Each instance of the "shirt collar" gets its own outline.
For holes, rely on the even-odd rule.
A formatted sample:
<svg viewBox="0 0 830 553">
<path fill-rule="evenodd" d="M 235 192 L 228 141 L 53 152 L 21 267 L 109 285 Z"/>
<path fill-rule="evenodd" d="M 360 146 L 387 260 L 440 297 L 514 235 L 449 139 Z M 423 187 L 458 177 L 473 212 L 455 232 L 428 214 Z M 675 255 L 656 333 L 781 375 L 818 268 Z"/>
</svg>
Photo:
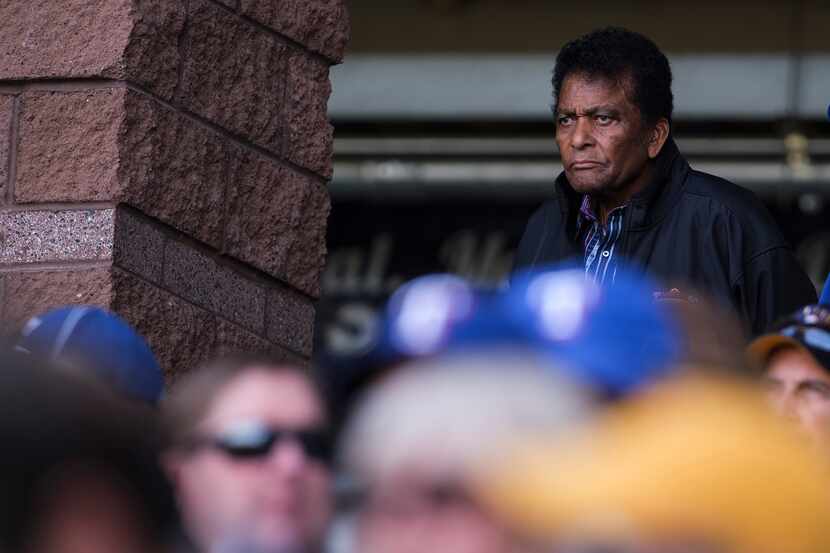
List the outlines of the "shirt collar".
<svg viewBox="0 0 830 553">
<path fill-rule="evenodd" d="M 583 195 L 580 207 L 579 214 L 581 220 L 586 220 L 593 223 L 599 223 L 599 218 L 594 208 L 594 203 L 589 195 Z M 622 211 L 626 208 L 628 204 L 624 204 L 615 208 L 609 213 L 609 218 Z"/>
</svg>

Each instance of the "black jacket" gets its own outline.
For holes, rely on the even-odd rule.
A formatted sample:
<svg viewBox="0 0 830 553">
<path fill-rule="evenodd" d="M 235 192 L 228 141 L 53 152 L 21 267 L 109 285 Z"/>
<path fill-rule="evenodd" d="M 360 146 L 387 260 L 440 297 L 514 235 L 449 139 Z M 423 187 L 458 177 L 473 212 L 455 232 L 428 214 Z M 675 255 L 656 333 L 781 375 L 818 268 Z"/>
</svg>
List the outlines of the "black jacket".
<svg viewBox="0 0 830 553">
<path fill-rule="evenodd" d="M 723 179 L 691 169 L 670 138 L 656 160 L 655 178 L 643 192 L 632 198 L 624 216 L 624 230 L 618 246 L 627 263 L 640 266 L 667 285 L 682 282 L 705 294 L 732 306 L 744 320 L 752 334 L 760 334 L 774 321 L 804 305 L 817 302 L 815 288 L 800 266 L 769 213 L 753 193 Z M 531 217 L 517 251 L 516 269 L 583 257 L 584 253 L 576 238 L 576 225 L 581 197 L 571 187 L 563 172 L 556 180 L 556 197 L 545 202 Z"/>
</svg>

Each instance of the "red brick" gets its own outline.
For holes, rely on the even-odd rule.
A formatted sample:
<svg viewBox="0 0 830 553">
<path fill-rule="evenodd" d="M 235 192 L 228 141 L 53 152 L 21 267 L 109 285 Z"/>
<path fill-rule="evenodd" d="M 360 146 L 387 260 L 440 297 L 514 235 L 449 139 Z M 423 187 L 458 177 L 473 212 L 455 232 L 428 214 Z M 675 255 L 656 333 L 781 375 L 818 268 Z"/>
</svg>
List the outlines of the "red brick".
<svg viewBox="0 0 830 553">
<path fill-rule="evenodd" d="M 238 326 L 222 319 L 217 317 L 216 326 L 217 338 L 213 351 L 215 356 L 221 356 L 237 354 L 256 353 L 268 354 L 272 358 L 283 361 L 288 364 L 299 366 L 306 366 L 308 361 L 304 358 Z"/>
<path fill-rule="evenodd" d="M 327 190 L 315 180 L 249 153 L 243 159 L 228 198 L 228 217 L 224 249 L 228 254 L 254 266 L 312 296 L 319 296 L 319 280 L 325 257 L 325 231 L 330 205 Z"/>
<path fill-rule="evenodd" d="M 286 124 L 287 144 L 285 156 L 289 160 L 326 178 L 330 178 L 332 174 L 333 136 L 333 128 L 328 118 L 327 105 L 331 90 L 328 66 L 302 53 L 294 53 L 289 57 L 288 72 L 288 90 L 285 115 Z"/>
<path fill-rule="evenodd" d="M 166 0 L 28 0 L 24 1 L 4 1 L 0 6 L 0 79 L 65 78 L 100 77 L 132 80 L 168 98 L 174 89 L 178 73 L 178 37 L 184 25 L 182 2 Z"/>
<path fill-rule="evenodd" d="M 61 261 L 94 260 L 108 260 L 112 258 L 114 209 L 100 209 L 95 210 L 37 211 L 12 211 L 0 213 L 0 265 Z"/>
<path fill-rule="evenodd" d="M 12 96 L 0 95 L 0 205 L 6 203 L 7 188 L 9 176 L 8 172 L 10 148 L 9 140 L 13 114 L 13 109 L 14 99 Z"/>
<path fill-rule="evenodd" d="M 220 265 L 214 258 L 196 250 L 188 244 L 172 240 L 167 245 L 165 256 L 164 283 L 165 288 L 214 313 L 238 323 L 253 331 L 262 333 L 264 329 L 265 293 L 263 288 L 227 267 Z"/>
<path fill-rule="evenodd" d="M 288 290 L 282 289 L 273 289 L 268 292 L 266 308 L 266 335 L 269 340 L 283 345 L 300 354 L 307 356 L 311 354 L 315 311 L 312 301 Z"/>
<path fill-rule="evenodd" d="M 140 94 L 128 93 L 126 100 L 126 113 L 125 132 L 120 141 L 119 179 L 123 190 L 122 199 L 147 214 L 217 249 L 221 244 L 226 185 L 232 165 L 238 159 L 234 147 L 214 132 Z"/>
<path fill-rule="evenodd" d="M 264 338 L 228 321 L 218 317 L 216 321 L 217 337 L 216 342 L 214 345 L 214 355 L 226 355 L 242 353 L 266 353 L 273 352 L 277 347 Z"/>
<path fill-rule="evenodd" d="M 275 38 L 207 0 L 192 0 L 190 6 L 190 18 L 183 41 L 185 56 L 176 103 L 187 109 L 212 121 L 236 134 L 240 135 L 277 154 L 281 151 L 281 125 L 280 115 L 284 95 L 283 60 L 286 50 Z"/>
<path fill-rule="evenodd" d="M 115 235 L 113 249 L 113 263 L 119 267 L 137 274 L 150 282 L 161 285 L 163 278 L 162 271 L 166 236 L 157 226 L 131 210 L 120 207 L 116 210 L 115 229 Z"/>
<path fill-rule="evenodd" d="M 212 354 L 216 337 L 215 319 L 212 314 L 185 301 L 134 276 L 115 268 L 112 270 L 113 280 L 113 297 L 111 307 L 145 337 L 164 370 L 168 385 L 193 368 L 205 362 Z"/>
<path fill-rule="evenodd" d="M 19 144 L 17 158 L 17 176 L 15 186 L 15 201 L 20 202 L 100 201 L 113 199 L 118 194 L 118 143 L 119 131 L 123 122 L 123 103 L 126 90 L 117 88 L 68 93 L 44 92 L 29 93 L 22 97 L 19 120 Z"/>
<path fill-rule="evenodd" d="M 312 51 L 320 53 L 336 63 L 342 61 L 350 32 L 350 24 L 345 0 L 241 0 L 240 7 L 242 13 L 269 26 L 280 33 L 302 44 Z"/>
<path fill-rule="evenodd" d="M 181 62 L 179 44 L 185 28 L 186 14 L 184 3 L 180 0 L 132 0 L 132 28 L 123 58 L 126 78 L 150 90 L 154 93 L 166 99 L 170 99 L 175 91 L 178 80 Z"/>
<path fill-rule="evenodd" d="M 2 331 L 15 331 L 29 318 L 58 306 L 82 304 L 108 307 L 111 299 L 110 269 L 105 268 L 57 271 L 15 272 L 5 274 L 5 301 L 3 312 Z"/>
<path fill-rule="evenodd" d="M 122 74 L 121 57 L 127 44 L 132 25 L 129 15 L 131 0 L 92 1 L 88 0 L 45 0 L 7 1 L 0 3 L 0 62 L 0 79 L 15 79 L 61 77 L 84 77 Z"/>
<path fill-rule="evenodd" d="M 325 187 L 315 181 L 310 181 L 311 186 L 301 211 L 303 223 L 290 247 L 284 270 L 286 281 L 305 293 L 316 298 L 320 296 L 320 279 L 324 267 L 327 250 L 326 245 L 326 236 L 327 222 L 331 207 L 329 195 Z"/>
</svg>

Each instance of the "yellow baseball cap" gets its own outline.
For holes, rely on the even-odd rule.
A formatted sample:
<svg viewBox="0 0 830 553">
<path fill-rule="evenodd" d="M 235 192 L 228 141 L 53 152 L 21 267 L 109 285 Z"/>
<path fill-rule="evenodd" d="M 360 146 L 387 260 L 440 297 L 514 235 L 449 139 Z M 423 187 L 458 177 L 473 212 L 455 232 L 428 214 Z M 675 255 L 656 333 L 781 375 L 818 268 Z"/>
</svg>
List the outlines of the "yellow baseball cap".
<svg viewBox="0 0 830 553">
<path fill-rule="evenodd" d="M 767 364 L 775 350 L 786 347 L 797 349 L 811 355 L 818 364 L 830 372 L 830 307 L 821 305 L 809 305 L 800 309 L 777 324 L 772 332 L 759 337 L 748 346 L 747 353 L 756 363 L 763 367 Z"/>
<path fill-rule="evenodd" d="M 612 410 L 574 438 L 556 443 L 530 443 L 477 481 L 480 498 L 500 519 L 525 536 L 547 540 L 668 543 L 692 540 L 716 544 L 733 553 L 783 552 L 790 553 L 820 553 L 830 544 L 830 469 L 791 429 L 770 411 L 758 391 L 741 384 L 698 378 L 667 383 Z"/>
</svg>

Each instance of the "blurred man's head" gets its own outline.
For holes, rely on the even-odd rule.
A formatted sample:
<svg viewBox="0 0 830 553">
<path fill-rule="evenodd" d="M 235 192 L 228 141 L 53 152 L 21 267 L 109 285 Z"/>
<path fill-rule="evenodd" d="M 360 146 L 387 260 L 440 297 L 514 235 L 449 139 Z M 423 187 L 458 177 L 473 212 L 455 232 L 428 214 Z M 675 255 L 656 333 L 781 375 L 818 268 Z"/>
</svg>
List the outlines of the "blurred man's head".
<svg viewBox="0 0 830 553">
<path fill-rule="evenodd" d="M 164 389 L 164 379 L 162 371 L 146 341 L 126 322 L 116 315 L 94 306 L 69 306 L 53 309 L 30 319 L 23 327 L 15 342 L 15 349 L 60 369 L 98 380 L 118 395 L 129 399 L 154 405 L 160 400 Z"/>
<path fill-rule="evenodd" d="M 553 78 L 556 137 L 568 181 L 578 193 L 607 198 L 626 196 L 631 190 L 646 185 L 648 160 L 656 158 L 669 135 L 673 104 L 671 86 L 672 74 L 666 57 L 651 40 L 639 34 L 619 28 L 607 28 L 587 34 L 566 44 L 558 54 Z"/>
<path fill-rule="evenodd" d="M 776 408 L 784 415 L 798 422 L 802 427 L 821 447 L 830 449 L 830 308 L 819 306 L 808 306 L 776 325 L 776 330 L 755 340 L 749 347 L 750 354 L 763 365 L 764 380 L 770 398 Z"/>
<path fill-rule="evenodd" d="M 695 291 L 691 294 L 684 294 L 674 287 L 670 292 L 655 294 L 657 301 L 663 304 L 678 322 L 679 332 L 684 336 L 683 345 L 683 353 L 677 362 L 683 366 L 739 376 L 749 377 L 753 374 L 747 361 L 745 353 L 747 338 L 735 313 L 721 304 Z M 691 288 L 684 287 L 687 292 Z"/>
<path fill-rule="evenodd" d="M 173 492 L 159 463 L 162 435 L 151 412 L 115 398 L 96 382 L 76 378 L 56 370 L 28 355 L 0 357 L 0 439 L 5 446 L 0 465 L 0 550 L 27 553 L 108 553 L 115 551 L 126 553 L 149 553 L 166 551 L 179 542 L 179 526 Z"/>
<path fill-rule="evenodd" d="M 304 370 L 270 359 L 240 358 L 223 360 L 198 370 L 175 389 L 166 406 L 176 445 L 168 458 L 183 514 L 193 539 L 206 551 L 303 552 L 318 550 L 330 513 L 330 482 L 328 421 L 323 402 L 312 379 Z"/>
<path fill-rule="evenodd" d="M 473 356 L 469 354 L 413 364 L 392 374 L 373 388 L 346 429 L 343 446 L 344 467 L 364 490 L 364 501 L 358 520 L 357 549 L 363 553 L 504 553 L 512 547 L 512 539 L 469 494 L 469 486 L 476 472 L 485 466 L 515 439 L 523 436 L 551 433 L 577 420 L 586 407 L 585 399 L 567 382 L 546 373 L 526 357 L 500 354 Z"/>
</svg>

